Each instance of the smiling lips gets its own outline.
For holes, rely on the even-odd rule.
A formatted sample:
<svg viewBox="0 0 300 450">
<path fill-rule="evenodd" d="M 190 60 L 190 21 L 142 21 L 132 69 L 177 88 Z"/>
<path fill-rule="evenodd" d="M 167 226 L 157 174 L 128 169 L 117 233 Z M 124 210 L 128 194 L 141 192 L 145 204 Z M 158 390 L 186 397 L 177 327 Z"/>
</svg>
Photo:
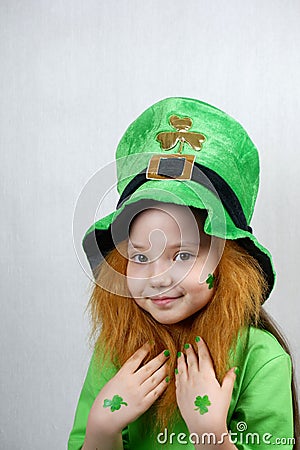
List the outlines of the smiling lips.
<svg viewBox="0 0 300 450">
<path fill-rule="evenodd" d="M 158 305 L 165 305 L 175 301 L 182 296 L 177 296 L 179 297 L 153 297 L 149 299 L 155 304 Z"/>
</svg>

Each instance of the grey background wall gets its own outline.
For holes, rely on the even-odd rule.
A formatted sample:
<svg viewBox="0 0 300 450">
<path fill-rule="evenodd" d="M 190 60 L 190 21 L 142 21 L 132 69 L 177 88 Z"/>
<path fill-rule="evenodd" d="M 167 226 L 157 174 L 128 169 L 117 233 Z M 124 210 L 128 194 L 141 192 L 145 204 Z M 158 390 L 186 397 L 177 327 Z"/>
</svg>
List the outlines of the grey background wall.
<svg viewBox="0 0 300 450">
<path fill-rule="evenodd" d="M 65 449 L 77 401 L 91 353 L 88 343 L 89 323 L 84 311 L 89 295 L 89 280 L 78 261 L 73 245 L 72 222 L 78 196 L 86 183 L 96 170 L 112 161 L 116 144 L 129 123 L 149 105 L 162 98 L 175 95 L 198 98 L 224 109 L 243 124 L 261 152 L 261 185 L 252 224 L 257 237 L 272 252 L 278 273 L 277 286 L 267 306 L 286 334 L 296 358 L 298 379 L 300 374 L 298 261 L 300 213 L 299 209 L 300 179 L 299 174 L 300 52 L 300 5 L 299 1 L 255 0 L 250 2 L 194 0 L 184 2 L 175 0 L 143 2 L 138 0 L 122 1 L 0 0 L 1 94 L 1 280 L 1 392 L 0 447 L 7 449 Z M 90 224 L 88 217 L 82 219 L 82 227 L 88 228 Z M 105 212 L 113 208 L 111 203 Z"/>
</svg>

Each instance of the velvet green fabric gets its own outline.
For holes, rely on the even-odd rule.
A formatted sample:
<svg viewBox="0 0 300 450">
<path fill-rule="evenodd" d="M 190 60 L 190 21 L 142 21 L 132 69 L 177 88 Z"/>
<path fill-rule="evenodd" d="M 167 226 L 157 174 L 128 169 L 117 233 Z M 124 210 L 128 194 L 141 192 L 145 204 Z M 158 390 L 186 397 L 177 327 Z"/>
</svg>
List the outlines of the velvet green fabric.
<svg viewBox="0 0 300 450">
<path fill-rule="evenodd" d="M 191 118 L 193 122 L 190 131 L 199 132 L 204 135 L 206 139 L 200 151 L 193 150 L 189 144 L 184 143 L 182 154 L 192 154 L 196 156 L 196 161 L 214 170 L 225 179 L 237 195 L 242 205 L 244 212 L 249 223 L 252 216 L 259 183 L 259 162 L 257 150 L 242 126 L 227 114 L 212 106 L 197 100 L 181 98 L 168 98 L 157 103 L 148 109 L 131 124 L 125 133 L 118 146 L 116 154 L 118 174 L 118 193 L 122 192 L 129 180 L 128 175 L 131 171 L 132 162 L 123 157 L 130 155 L 140 155 L 135 160 L 134 172 L 137 173 L 146 166 L 149 158 L 149 153 L 175 153 L 179 146 L 179 142 L 175 148 L 163 152 L 160 143 L 157 139 L 157 134 L 166 131 L 175 131 L 169 122 L 170 117 L 174 115 Z"/>
<path fill-rule="evenodd" d="M 233 354 L 232 366 L 239 366 L 239 371 L 235 383 L 227 419 L 227 426 L 231 431 L 233 440 L 237 439 L 235 444 L 239 450 L 251 450 L 274 447 L 289 450 L 293 447 L 289 439 L 293 437 L 293 412 L 291 390 L 291 361 L 289 356 L 282 348 L 273 335 L 266 331 L 250 327 L 244 340 L 239 339 L 236 350 Z M 157 441 L 157 435 L 161 430 L 150 430 L 149 423 L 151 408 L 137 420 L 129 425 L 123 432 L 123 441 L 124 449 L 133 450 L 154 450 L 161 449 L 178 450 L 182 448 L 193 450 L 194 446 L 189 441 L 189 434 L 185 423 L 181 419 L 174 428 L 168 427 L 160 437 L 160 442 Z M 94 401 L 102 387 L 113 377 L 118 369 L 111 364 L 104 364 L 100 361 L 97 365 L 93 355 L 79 399 L 72 430 L 69 437 L 68 450 L 79 450 L 83 446 L 88 415 Z M 186 433 L 186 438 L 180 437 L 179 433 Z M 178 439 L 187 443 L 179 443 Z M 172 439 L 171 432 L 175 434 Z"/>
<path fill-rule="evenodd" d="M 216 108 L 199 100 L 175 97 L 162 100 L 147 109 L 128 127 L 117 148 L 116 156 L 118 183 L 118 191 L 120 196 L 127 185 L 138 173 L 146 168 L 152 155 L 159 154 L 163 155 L 174 154 L 179 150 L 180 142 L 174 147 L 168 150 L 162 149 L 161 142 L 156 138 L 160 132 L 177 132 L 170 122 L 170 118 L 175 115 L 181 118 L 188 117 L 192 120 L 192 127 L 187 131 L 204 135 L 205 139 L 200 150 L 195 150 L 185 141 L 182 148 L 182 154 L 195 155 L 196 162 L 214 171 L 229 185 L 236 195 L 240 203 L 248 225 L 252 218 L 259 185 L 259 156 L 255 146 L 242 126 L 227 114 Z M 116 243 L 111 244 L 111 226 L 127 207 L 145 199 L 149 199 L 180 204 L 208 210 L 209 212 L 203 230 L 208 234 L 227 239 L 238 240 L 258 261 L 265 273 L 269 286 L 268 297 L 273 288 L 276 276 L 271 255 L 267 249 L 261 244 L 251 232 L 237 227 L 219 198 L 204 186 L 192 180 L 160 179 L 158 180 L 149 180 L 141 186 L 123 203 L 121 207 L 107 216 L 99 220 L 88 229 L 83 240 L 83 247 L 93 270 L 105 255 Z"/>
</svg>

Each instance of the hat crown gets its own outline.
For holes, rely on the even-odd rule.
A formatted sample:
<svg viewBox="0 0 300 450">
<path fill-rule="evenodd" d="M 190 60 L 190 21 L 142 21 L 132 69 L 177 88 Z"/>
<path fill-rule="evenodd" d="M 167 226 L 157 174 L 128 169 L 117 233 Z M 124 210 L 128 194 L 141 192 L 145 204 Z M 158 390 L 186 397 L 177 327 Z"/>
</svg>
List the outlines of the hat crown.
<svg viewBox="0 0 300 450">
<path fill-rule="evenodd" d="M 257 150 L 244 128 L 235 120 L 226 113 L 215 107 L 195 99 L 172 97 L 160 101 L 153 105 L 144 112 L 129 126 L 118 145 L 116 155 L 117 162 L 118 190 L 120 194 L 135 175 L 146 168 L 150 159 L 153 154 L 171 154 L 178 153 L 194 155 L 196 162 L 214 171 L 225 180 L 235 193 L 241 203 L 248 225 L 252 216 L 257 195 L 259 182 L 259 159 Z M 130 155 L 135 158 L 125 158 Z"/>
</svg>

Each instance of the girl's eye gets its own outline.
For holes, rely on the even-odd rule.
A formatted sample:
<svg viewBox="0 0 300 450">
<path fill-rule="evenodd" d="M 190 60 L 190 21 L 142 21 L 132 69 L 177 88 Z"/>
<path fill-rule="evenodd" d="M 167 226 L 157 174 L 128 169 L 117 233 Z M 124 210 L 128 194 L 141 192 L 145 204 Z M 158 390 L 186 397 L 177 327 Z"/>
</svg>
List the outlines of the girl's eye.
<svg viewBox="0 0 300 450">
<path fill-rule="evenodd" d="M 148 259 L 144 254 L 138 254 L 136 255 L 131 258 L 132 260 L 133 261 L 139 263 L 145 263 L 149 260 Z"/>
<path fill-rule="evenodd" d="M 181 252 L 177 254 L 175 258 L 175 261 L 186 261 L 193 257 L 192 256 L 190 253 L 186 252 Z"/>
</svg>

